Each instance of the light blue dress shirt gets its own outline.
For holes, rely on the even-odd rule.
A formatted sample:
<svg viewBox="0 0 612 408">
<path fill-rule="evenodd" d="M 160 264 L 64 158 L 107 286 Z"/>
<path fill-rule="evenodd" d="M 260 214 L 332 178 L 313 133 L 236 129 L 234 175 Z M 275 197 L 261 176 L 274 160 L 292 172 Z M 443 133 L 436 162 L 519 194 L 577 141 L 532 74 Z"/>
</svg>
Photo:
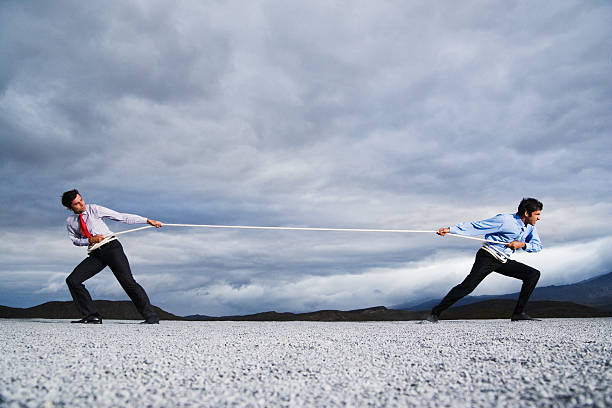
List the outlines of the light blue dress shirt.
<svg viewBox="0 0 612 408">
<path fill-rule="evenodd" d="M 102 219 L 110 219 L 128 224 L 140 224 L 147 223 L 147 218 L 138 215 L 121 213 L 115 211 L 95 204 L 87 204 L 86 209 L 83 213 L 83 218 L 87 228 L 91 235 L 111 235 L 112 233 Z M 89 246 L 88 238 L 82 235 L 80 227 L 79 214 L 73 214 L 66 219 L 68 233 L 75 246 Z"/>
<path fill-rule="evenodd" d="M 466 222 L 450 227 L 450 232 L 456 234 L 472 236 L 480 236 L 484 235 L 485 239 L 507 243 L 514 241 L 526 242 L 524 250 L 528 252 L 539 252 L 542 248 L 542 244 L 534 225 L 524 224 L 520 217 L 516 214 L 499 214 L 494 217 L 484 220 L 472 222 Z M 508 259 L 516 251 L 502 244 L 495 244 L 485 243 L 484 246 L 488 247 L 500 255 Z"/>
</svg>

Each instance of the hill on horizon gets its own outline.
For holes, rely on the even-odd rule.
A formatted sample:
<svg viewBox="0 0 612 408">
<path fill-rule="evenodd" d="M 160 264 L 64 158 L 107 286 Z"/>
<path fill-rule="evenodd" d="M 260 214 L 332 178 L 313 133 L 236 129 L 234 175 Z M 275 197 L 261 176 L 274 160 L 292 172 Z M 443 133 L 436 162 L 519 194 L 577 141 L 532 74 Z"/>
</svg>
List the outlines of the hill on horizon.
<svg viewBox="0 0 612 408">
<path fill-rule="evenodd" d="M 348 311 L 330 310 L 324 310 L 306 313 L 295 313 L 271 311 L 241 316 L 230 316 L 214 317 L 198 315 L 184 316 L 186 320 L 216 321 L 335 321 L 399 321 L 422 320 L 429 314 L 429 310 L 411 311 L 405 310 L 389 309 L 383 306 L 377 306 L 369 308 Z M 479 302 L 464 306 L 450 308 L 442 316 L 442 320 L 485 319 L 509 319 L 516 301 L 505 299 L 494 299 Z M 527 310 L 530 315 L 541 318 L 574 318 L 607 317 L 612 316 L 612 312 L 608 312 L 570 302 L 546 301 L 535 301 L 528 304 Z"/>
<path fill-rule="evenodd" d="M 612 311 L 612 272 L 608 273 L 574 283 L 565 285 L 553 285 L 542 287 L 536 287 L 530 298 L 530 302 L 535 301 L 564 301 L 571 302 L 607 311 Z M 459 301 L 454 306 L 456 307 L 492 299 L 517 299 L 520 292 L 508 293 L 510 294 L 493 295 L 467 296 Z M 441 299 L 430 299 L 425 301 L 411 302 L 404 303 L 392 306 L 393 309 L 408 310 L 430 310 L 440 302 Z"/>
<path fill-rule="evenodd" d="M 428 316 L 429 310 L 411 311 L 389 309 L 383 306 L 379 306 L 361 309 L 345 311 L 337 310 L 322 310 L 305 313 L 297 313 L 269 311 L 247 315 L 224 316 L 216 317 L 201 315 L 194 315 L 182 317 L 174 315 L 154 306 L 155 311 L 162 320 L 217 321 L 325 321 L 330 322 L 353 321 L 398 321 L 421 320 Z M 493 299 L 462 306 L 450 308 L 443 314 L 442 319 L 502 319 L 509 318 L 514 306 L 515 301 L 508 299 Z M 71 301 L 53 301 L 25 309 L 0 306 L 0 318 L 15 318 L 78 319 L 80 315 Z M 599 310 L 591 307 L 570 302 L 546 301 L 535 301 L 528 304 L 527 311 L 535 317 L 566 317 L 570 318 L 587 317 L 601 317 L 612 316 L 612 312 Z M 117 301 L 99 300 L 94 302 L 104 319 L 123 320 L 142 320 L 131 301 Z"/>
<path fill-rule="evenodd" d="M 487 319 L 510 319 L 516 303 L 514 299 L 492 299 L 455 307 L 451 307 L 441 315 L 441 320 Z M 607 317 L 612 316 L 612 312 L 600 310 L 595 308 L 570 302 L 560 301 L 531 301 L 527 304 L 526 311 L 530 316 L 537 318 L 574 318 Z"/>
<path fill-rule="evenodd" d="M 37 318 L 60 319 L 81 319 L 81 315 L 72 301 L 51 301 L 29 308 L 14 308 L 0 305 L 0 318 Z M 138 312 L 132 301 L 120 301 L 96 300 L 94 303 L 98 311 L 105 319 L 128 320 L 142 320 L 143 318 Z M 156 306 L 152 306 L 156 313 L 161 320 L 182 320 L 182 317 L 170 313 L 163 310 Z"/>
</svg>

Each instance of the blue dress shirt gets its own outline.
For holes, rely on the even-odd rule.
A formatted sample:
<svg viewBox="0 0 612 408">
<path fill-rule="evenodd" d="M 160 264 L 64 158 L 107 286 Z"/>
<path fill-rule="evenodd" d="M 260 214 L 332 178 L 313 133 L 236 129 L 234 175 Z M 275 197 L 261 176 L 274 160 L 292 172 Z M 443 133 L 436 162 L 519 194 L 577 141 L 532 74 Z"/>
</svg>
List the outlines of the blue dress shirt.
<svg viewBox="0 0 612 408">
<path fill-rule="evenodd" d="M 542 248 L 542 244 L 534 225 L 525 224 L 517 214 L 499 214 L 494 217 L 484 220 L 472 222 L 466 222 L 450 227 L 450 232 L 456 234 L 472 236 L 480 236 L 484 235 L 485 239 L 507 243 L 514 241 L 526 242 L 524 250 L 528 252 L 539 252 Z M 486 246 L 507 259 L 516 251 L 507 247 L 503 244 L 493 244 L 485 243 Z"/>
</svg>

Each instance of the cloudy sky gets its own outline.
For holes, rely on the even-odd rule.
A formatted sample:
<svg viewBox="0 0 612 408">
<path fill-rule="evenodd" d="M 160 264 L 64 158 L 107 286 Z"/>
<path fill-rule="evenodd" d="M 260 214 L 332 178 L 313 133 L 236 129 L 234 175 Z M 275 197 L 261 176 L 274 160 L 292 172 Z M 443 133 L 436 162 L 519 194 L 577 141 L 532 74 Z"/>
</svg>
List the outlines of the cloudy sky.
<svg viewBox="0 0 612 408">
<path fill-rule="evenodd" d="M 546 249 L 537 254 L 519 254 L 516 258 L 542 270 L 540 285 L 571 283 L 612 271 L 612 190 L 612 4 L 605 1 L 469 1 L 459 2 L 397 1 L 276 1 L 72 1 L 40 2 L 2 1 L 0 8 L 0 304 L 25 308 L 48 300 L 70 300 L 64 279 L 86 255 L 86 249 L 73 246 L 65 230 L 66 209 L 60 205 L 61 192 L 78 187 L 86 201 L 170 223 L 408 229 L 430 229 L 515 211 L 520 198 L 533 195 L 545 203 L 538 229 Z M 420 234 L 208 230 L 169 227 L 128 234 L 121 239 L 136 277 L 156 305 L 176 314 L 243 314 L 271 310 L 301 312 L 328 308 L 347 309 L 414 302 L 443 295 L 467 274 L 479 244 L 474 241 Z M 86 283 L 95 299 L 128 299 L 108 269 Z M 490 275 L 474 294 L 493 294 L 519 290 L 520 281 Z M 117 232 L 127 226 L 110 221 L 108 226 Z"/>
</svg>

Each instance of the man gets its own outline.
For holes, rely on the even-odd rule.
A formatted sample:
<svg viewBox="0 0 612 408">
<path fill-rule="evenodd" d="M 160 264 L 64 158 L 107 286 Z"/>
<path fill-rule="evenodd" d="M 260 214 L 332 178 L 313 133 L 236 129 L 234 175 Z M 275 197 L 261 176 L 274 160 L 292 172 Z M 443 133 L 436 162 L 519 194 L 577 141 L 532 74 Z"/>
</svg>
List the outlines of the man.
<svg viewBox="0 0 612 408">
<path fill-rule="evenodd" d="M 476 255 L 475 261 L 470 273 L 463 282 L 451 289 L 441 302 L 433 308 L 427 320 L 434 323 L 438 322 L 440 314 L 456 302 L 473 291 L 488 274 L 494 271 L 523 281 L 517 304 L 511 317 L 511 321 L 536 320 L 525 313 L 525 306 L 540 277 L 540 271 L 509 258 L 518 249 L 522 249 L 528 252 L 538 252 L 543 248 L 534 224 L 540 219 L 543 204 L 535 198 L 525 198 L 519 203 L 517 214 L 500 214 L 490 219 L 468 223 L 461 223 L 452 227 L 440 228 L 437 233 L 442 236 L 448 233 L 459 234 L 471 236 L 484 235 L 487 240 L 497 241 L 501 244 L 485 242 Z"/>
<path fill-rule="evenodd" d="M 102 324 L 102 318 L 96 310 L 92 299 L 83 282 L 95 275 L 108 265 L 118 281 L 145 320 L 141 323 L 152 324 L 158 324 L 159 320 L 152 307 L 145 291 L 133 278 L 127 258 L 119 241 L 115 239 L 111 239 L 98 248 L 90 252 L 88 257 L 80 263 L 66 279 L 67 284 L 75 304 L 84 317 L 71 323 Z M 162 226 L 161 222 L 130 214 L 123 214 L 95 204 L 86 204 L 78 191 L 74 189 L 62 194 L 62 204 L 68 209 L 75 213 L 66 219 L 69 236 L 76 246 L 92 246 L 104 240 L 105 236 L 113 236 L 111 232 L 102 219 L 108 218 L 129 224 L 147 223 L 157 228 Z"/>
</svg>

